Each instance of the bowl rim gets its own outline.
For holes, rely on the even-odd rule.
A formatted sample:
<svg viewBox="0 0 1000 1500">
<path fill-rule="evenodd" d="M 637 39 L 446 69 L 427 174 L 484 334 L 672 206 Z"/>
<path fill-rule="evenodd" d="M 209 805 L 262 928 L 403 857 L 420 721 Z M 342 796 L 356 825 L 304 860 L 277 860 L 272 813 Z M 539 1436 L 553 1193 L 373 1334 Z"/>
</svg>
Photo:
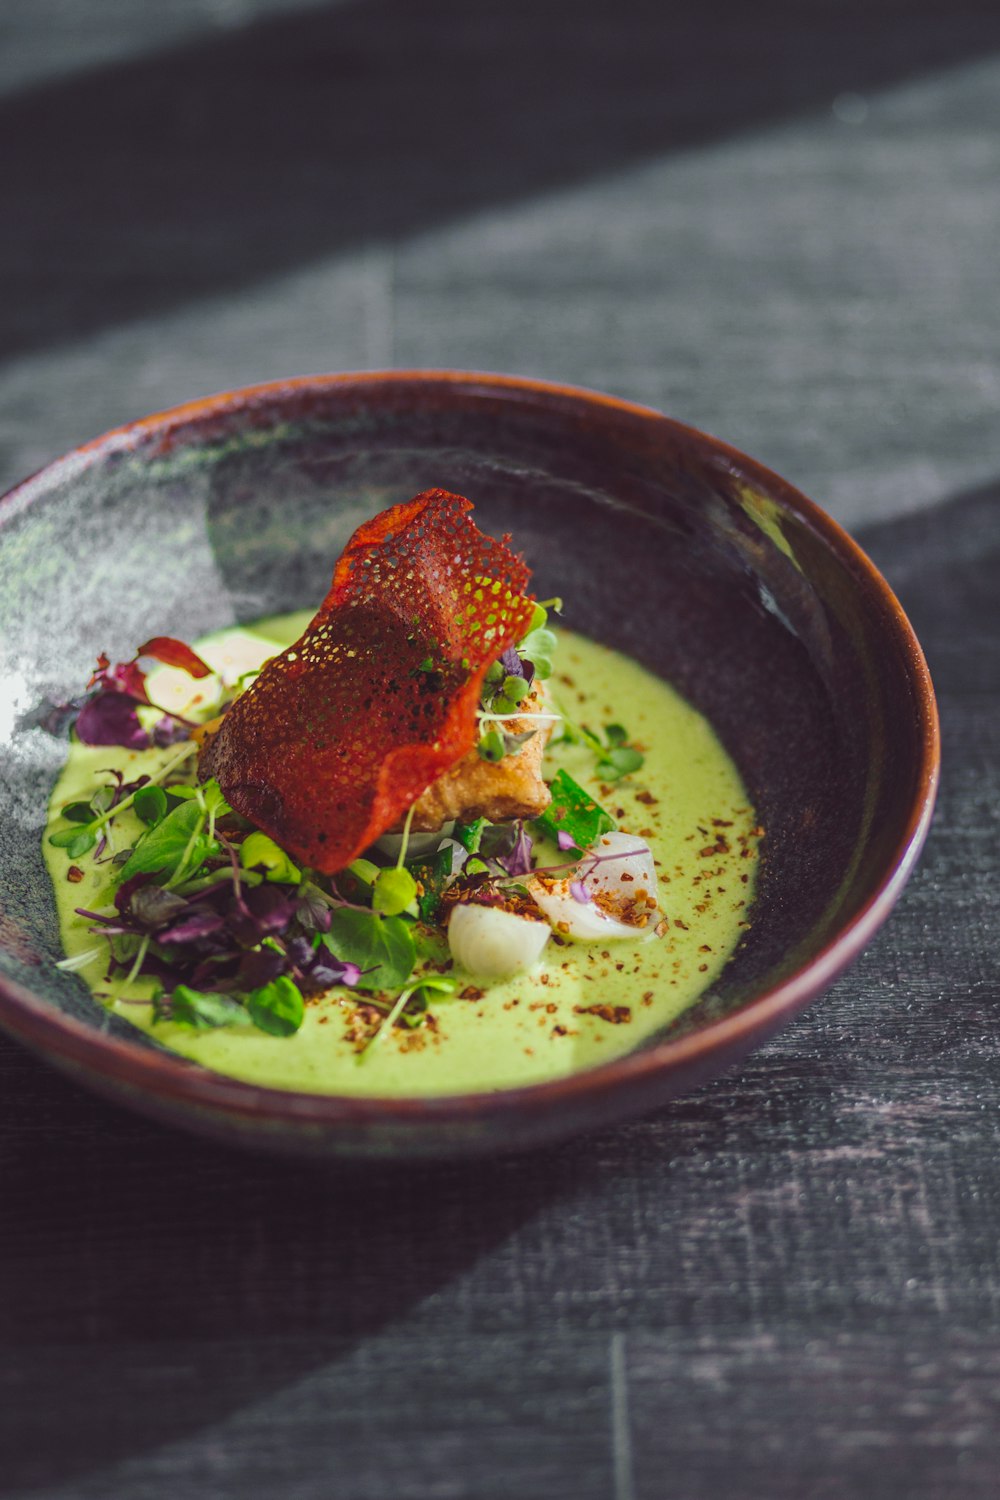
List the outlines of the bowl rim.
<svg viewBox="0 0 1000 1500">
<path fill-rule="evenodd" d="M 912 689 L 917 733 L 917 784 L 905 826 L 885 862 L 884 872 L 864 904 L 817 954 L 735 1011 L 674 1039 L 667 1038 L 602 1064 L 545 1081 L 503 1089 L 430 1096 L 355 1095 L 308 1093 L 259 1085 L 214 1072 L 169 1051 L 149 1050 L 104 1033 L 38 999 L 25 985 L 0 975 L 0 1026 L 73 1073 L 93 1074 L 124 1090 L 151 1094 L 166 1104 L 297 1127 L 438 1125 L 545 1113 L 560 1106 L 637 1089 L 660 1073 L 709 1071 L 716 1053 L 725 1061 L 743 1053 L 805 1007 L 857 957 L 889 915 L 918 860 L 932 817 L 940 776 L 940 726 L 933 686 L 925 657 L 902 606 L 877 568 L 844 528 L 785 479 L 730 444 L 638 403 L 569 384 L 488 372 L 436 369 L 402 369 L 299 376 L 253 384 L 191 401 L 119 426 L 51 461 L 0 497 L 0 526 L 44 492 L 48 483 L 81 471 L 111 452 L 134 449 L 154 434 L 166 439 L 179 429 L 301 393 L 360 395 L 392 385 L 459 390 L 464 397 L 492 397 L 561 409 L 602 410 L 708 448 L 743 475 L 759 483 L 812 530 L 881 606 Z"/>
</svg>

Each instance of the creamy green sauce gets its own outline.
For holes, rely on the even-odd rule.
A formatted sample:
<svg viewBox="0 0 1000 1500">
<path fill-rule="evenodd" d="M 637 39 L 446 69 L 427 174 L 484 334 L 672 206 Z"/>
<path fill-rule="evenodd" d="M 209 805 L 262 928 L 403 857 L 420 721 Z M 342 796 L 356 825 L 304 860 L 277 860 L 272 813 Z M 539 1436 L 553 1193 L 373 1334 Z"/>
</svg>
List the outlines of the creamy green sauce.
<svg viewBox="0 0 1000 1500">
<path fill-rule="evenodd" d="M 434 1029 L 387 1029 L 360 1055 L 352 1040 L 350 991 L 339 989 L 308 1002 L 304 1025 L 292 1038 L 273 1038 L 248 1026 L 199 1033 L 167 1022 L 152 1026 L 150 1005 L 127 1003 L 148 998 L 152 982 L 137 982 L 108 1005 L 167 1047 L 213 1070 L 267 1086 L 320 1093 L 397 1096 L 458 1093 L 527 1085 L 578 1071 L 630 1051 L 689 1007 L 720 973 L 741 938 L 752 901 L 760 830 L 737 771 L 707 722 L 669 686 L 632 660 L 563 629 L 550 693 L 574 720 L 592 725 L 621 722 L 646 755 L 641 771 L 603 790 L 592 774 L 593 758 L 582 747 L 558 746 L 548 753 L 546 775 L 563 765 L 615 816 L 622 828 L 649 843 L 658 867 L 662 935 L 647 942 L 549 943 L 536 970 L 482 991 L 471 976 L 461 993 L 433 1002 Z M 74 910 L 104 906 L 113 898 L 107 870 L 81 858 L 82 881 L 69 880 L 70 858 L 45 841 L 45 854 L 55 890 L 66 955 L 95 954 L 78 971 L 98 997 L 107 995 L 105 945 Z M 203 657 L 232 679 L 299 637 L 310 616 L 303 612 L 220 633 L 196 644 Z M 129 780 L 160 767 L 178 748 L 139 752 L 73 745 L 49 806 L 52 821 L 66 803 L 91 796 L 98 771 L 117 765 Z M 170 691 L 189 699 L 192 680 L 163 669 L 151 689 L 163 702 Z M 143 827 L 128 811 L 115 824 L 116 844 L 128 848 Z"/>
</svg>

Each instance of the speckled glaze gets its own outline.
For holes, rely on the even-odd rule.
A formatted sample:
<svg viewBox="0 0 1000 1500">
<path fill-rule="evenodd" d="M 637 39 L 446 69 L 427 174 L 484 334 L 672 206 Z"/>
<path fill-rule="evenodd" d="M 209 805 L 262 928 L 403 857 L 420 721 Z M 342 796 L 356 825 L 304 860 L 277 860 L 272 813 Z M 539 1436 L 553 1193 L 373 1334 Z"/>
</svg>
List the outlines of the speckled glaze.
<svg viewBox="0 0 1000 1500">
<path fill-rule="evenodd" d="M 83 1084 L 160 1119 L 256 1148 L 306 1154 L 423 1158 L 526 1147 L 647 1110 L 729 1066 L 812 1000 L 856 956 L 888 914 L 918 857 L 932 812 L 940 757 L 935 702 L 924 658 L 896 598 L 865 556 L 836 524 L 780 478 L 723 444 L 643 408 L 580 391 L 505 377 L 442 373 L 310 377 L 226 394 L 130 425 L 66 456 L 9 494 L 0 508 L 0 637 L 3 643 L 0 744 L 6 812 L 0 835 L 0 1025 Z M 54 904 L 39 849 L 43 812 L 66 746 L 41 725 L 45 705 L 79 693 L 99 648 L 118 659 L 152 634 L 195 635 L 322 598 L 337 554 L 360 519 L 432 485 L 470 495 L 485 530 L 511 533 L 533 567 L 537 593 L 567 598 L 567 623 L 629 654 L 670 680 L 711 720 L 741 771 L 768 832 L 752 926 L 723 978 L 668 1032 L 622 1060 L 551 1083 L 499 1093 L 416 1100 L 349 1099 L 281 1093 L 214 1075 L 153 1045 L 97 1006 L 79 980 L 54 968 L 60 954 Z"/>
</svg>

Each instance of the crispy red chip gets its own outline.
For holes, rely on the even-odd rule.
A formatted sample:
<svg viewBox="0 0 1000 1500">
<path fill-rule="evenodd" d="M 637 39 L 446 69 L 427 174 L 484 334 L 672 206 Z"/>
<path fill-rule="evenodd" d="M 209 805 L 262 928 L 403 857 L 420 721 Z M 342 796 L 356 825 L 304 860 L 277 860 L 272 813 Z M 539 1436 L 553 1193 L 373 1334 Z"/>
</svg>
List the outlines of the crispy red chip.
<svg viewBox="0 0 1000 1500">
<path fill-rule="evenodd" d="M 268 663 L 254 683 L 234 704 L 202 754 L 201 774 L 217 778 L 231 805 L 303 862 L 329 874 L 344 867 L 396 821 L 432 782 L 461 759 L 473 745 L 483 678 L 490 665 L 528 630 L 535 605 L 525 594 L 530 570 L 503 544 L 481 533 L 468 516 L 470 501 L 442 490 L 430 490 L 377 516 L 357 530 L 337 563 L 329 594 L 299 642 Z"/>
</svg>

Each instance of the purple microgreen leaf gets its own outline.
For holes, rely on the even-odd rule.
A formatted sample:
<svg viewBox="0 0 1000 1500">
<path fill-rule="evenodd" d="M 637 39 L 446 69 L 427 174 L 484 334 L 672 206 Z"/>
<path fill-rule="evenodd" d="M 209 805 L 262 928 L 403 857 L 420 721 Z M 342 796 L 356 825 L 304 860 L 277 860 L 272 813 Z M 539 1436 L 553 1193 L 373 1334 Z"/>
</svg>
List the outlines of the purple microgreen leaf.
<svg viewBox="0 0 1000 1500">
<path fill-rule="evenodd" d="M 185 720 L 164 715 L 156 722 L 151 732 L 152 744 L 160 749 L 190 739 L 190 727 Z"/>
<path fill-rule="evenodd" d="M 266 936 L 285 933 L 294 915 L 294 902 L 284 893 L 286 889 L 274 884 L 263 884 L 243 892 L 232 904 L 229 927 L 239 943 L 246 947 L 254 947 Z"/>
<path fill-rule="evenodd" d="M 578 880 L 574 880 L 570 884 L 569 890 L 574 900 L 581 904 L 588 904 L 592 899 L 589 891 L 582 881 Z"/>
<path fill-rule="evenodd" d="M 203 906 L 179 922 L 157 933 L 157 941 L 162 945 L 183 945 L 200 942 L 220 932 L 225 925 L 224 919 L 219 913 Z"/>
<path fill-rule="evenodd" d="M 97 666 L 88 683 L 88 688 L 98 688 L 103 692 L 123 695 L 136 701 L 144 703 L 148 702 L 145 686 L 145 675 L 134 659 L 128 662 L 112 664 L 106 654 L 102 652 L 98 655 Z"/>
<path fill-rule="evenodd" d="M 238 979 L 241 987 L 248 990 L 259 988 L 269 983 L 283 973 L 286 967 L 286 960 L 284 955 L 272 949 L 259 948 L 243 954 L 239 964 Z"/>
<path fill-rule="evenodd" d="M 83 743 L 93 745 L 118 745 L 131 749 L 144 749 L 149 747 L 150 737 L 139 722 L 134 699 L 119 693 L 105 691 L 96 694 L 86 702 L 76 720 L 76 734 Z"/>
<path fill-rule="evenodd" d="M 332 913 L 329 905 L 315 885 L 306 881 L 300 887 L 295 909 L 295 913 L 299 923 L 306 931 L 323 933 L 330 930 Z"/>
<path fill-rule="evenodd" d="M 559 830 L 557 836 L 557 844 L 560 851 L 567 852 L 576 847 L 570 834 L 565 830 Z"/>
<path fill-rule="evenodd" d="M 512 646 L 507 648 L 500 657 L 500 662 L 506 675 L 519 677 L 529 684 L 533 681 L 535 673 L 535 667 L 533 662 L 521 657 L 516 648 Z"/>
<path fill-rule="evenodd" d="M 152 881 L 153 877 L 151 873 L 142 872 L 128 878 L 117 887 L 114 896 L 114 904 L 117 910 L 124 915 L 128 913 L 131 900 L 138 890 Z"/>
<path fill-rule="evenodd" d="M 523 821 L 519 820 L 516 824 L 517 834 L 513 847 L 507 855 L 500 861 L 510 876 L 521 876 L 529 874 L 531 870 L 532 839 L 527 832 Z"/>
<path fill-rule="evenodd" d="M 128 903 L 128 912 L 139 925 L 147 931 L 154 932 L 171 924 L 189 910 L 188 903 L 180 896 L 155 884 L 146 884 L 135 890 Z"/>
</svg>

